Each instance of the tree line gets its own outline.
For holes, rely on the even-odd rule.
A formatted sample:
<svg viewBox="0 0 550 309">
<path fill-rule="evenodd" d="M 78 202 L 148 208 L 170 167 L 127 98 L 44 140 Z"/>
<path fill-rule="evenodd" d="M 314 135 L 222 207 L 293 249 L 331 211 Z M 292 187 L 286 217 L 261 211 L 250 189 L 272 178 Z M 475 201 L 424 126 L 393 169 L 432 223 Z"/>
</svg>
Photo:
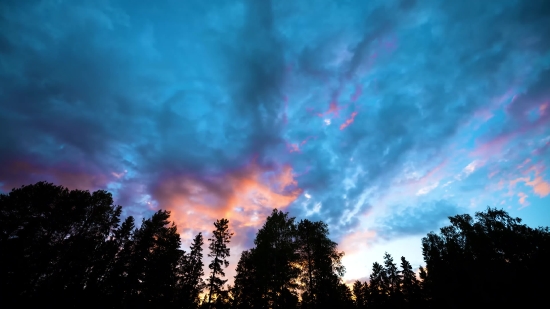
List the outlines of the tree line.
<svg viewBox="0 0 550 309">
<path fill-rule="evenodd" d="M 0 305 L 5 308 L 23 307 L 38 303 L 46 307 L 161 308 L 312 308 L 461 308 L 474 304 L 490 306 L 500 305 L 531 306 L 545 302 L 544 293 L 549 288 L 550 234 L 548 227 L 531 228 L 521 223 L 521 219 L 510 217 L 505 211 L 489 208 L 472 216 L 466 214 L 449 217 L 450 223 L 437 233 L 431 232 L 421 240 L 425 265 L 416 271 L 404 256 L 398 264 L 389 253 L 384 255 L 382 264 L 374 262 L 369 280 L 346 285 L 342 278 L 346 270 L 341 261 L 344 254 L 330 238 L 327 224 L 321 221 L 298 220 L 275 208 L 255 236 L 253 248 L 242 252 L 237 265 L 233 285 L 228 285 L 225 271 L 229 265 L 231 233 L 228 219 L 215 220 L 213 232 L 208 236 L 207 271 L 203 262 L 203 235 L 198 232 L 187 252 L 181 248 L 181 240 L 169 211 L 159 210 L 137 226 L 132 216 L 121 219 L 122 207 L 114 205 L 111 193 L 101 190 L 95 192 L 72 190 L 44 182 L 20 187 L 0 196 Z"/>
</svg>

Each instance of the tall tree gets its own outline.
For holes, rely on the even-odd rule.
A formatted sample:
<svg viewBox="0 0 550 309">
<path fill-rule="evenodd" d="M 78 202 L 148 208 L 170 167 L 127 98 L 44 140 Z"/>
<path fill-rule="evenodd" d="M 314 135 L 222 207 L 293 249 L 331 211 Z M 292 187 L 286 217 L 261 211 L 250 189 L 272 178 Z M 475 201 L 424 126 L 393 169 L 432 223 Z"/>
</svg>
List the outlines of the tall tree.
<svg viewBox="0 0 550 309">
<path fill-rule="evenodd" d="M 262 227 L 258 232 L 254 241 L 256 247 L 254 251 L 254 260 L 259 288 L 260 298 L 264 300 L 263 308 L 291 308 L 296 305 L 298 299 L 296 294 L 297 280 L 300 271 L 297 265 L 298 257 L 295 248 L 295 241 L 296 227 L 294 222 L 295 218 L 289 217 L 287 213 L 274 209 Z"/>
<path fill-rule="evenodd" d="M 207 239 L 211 242 L 209 246 L 210 252 L 207 256 L 213 258 L 212 262 L 209 264 L 210 276 L 208 279 L 209 292 L 208 297 L 208 302 L 209 308 L 211 308 L 212 300 L 212 295 L 220 295 L 223 285 L 228 281 L 220 278 L 226 276 L 223 269 L 228 267 L 229 263 L 227 259 L 230 255 L 230 249 L 227 245 L 230 241 L 233 234 L 229 232 L 228 227 L 229 220 L 223 218 L 214 222 L 215 229 L 211 238 Z"/>
<path fill-rule="evenodd" d="M 301 271 L 300 278 L 302 285 L 302 308 L 319 308 L 323 306 L 341 306 L 341 304 L 333 303 L 339 299 L 337 296 L 344 290 L 340 287 L 341 276 L 343 276 L 345 269 L 341 262 L 343 253 L 337 251 L 337 244 L 328 238 L 329 231 L 327 224 L 321 221 L 316 222 L 312 222 L 306 219 L 299 222 L 297 226 L 296 243 L 296 248 Z"/>
<path fill-rule="evenodd" d="M 134 244 L 133 239 L 133 232 L 135 228 L 135 222 L 133 217 L 129 216 L 115 232 L 108 249 L 111 252 L 107 255 L 114 257 L 109 259 L 105 273 L 100 279 L 98 284 L 102 295 L 101 299 L 105 300 L 102 306 L 110 308 L 118 308 L 123 307 L 126 295 L 126 290 L 129 284 L 128 275 L 133 257 L 132 250 Z"/>
<path fill-rule="evenodd" d="M 187 255 L 182 255 L 180 263 L 180 276 L 179 287 L 182 299 L 181 301 L 186 308 L 193 308 L 198 306 L 199 302 L 199 293 L 206 287 L 203 279 L 204 273 L 203 267 L 204 265 L 202 260 L 203 256 L 202 251 L 203 251 L 202 246 L 204 242 L 202 234 L 200 233 L 196 235 L 190 248 L 190 253 Z"/>
<path fill-rule="evenodd" d="M 388 289 L 389 293 L 388 298 L 390 306 L 395 307 L 400 305 L 403 301 L 401 291 L 401 286 L 402 278 L 401 273 L 394 262 L 392 257 L 387 251 L 384 255 L 384 266 L 386 275 L 385 278 L 387 281 L 386 285 Z"/>
<path fill-rule="evenodd" d="M 420 299 L 421 299 L 419 282 L 414 272 L 410 263 L 402 255 L 401 259 L 402 279 L 401 292 L 405 303 L 407 308 L 416 308 L 420 306 Z"/>
<path fill-rule="evenodd" d="M 366 308 L 366 298 L 367 298 L 366 294 L 368 286 L 366 282 L 363 284 L 360 280 L 356 280 L 353 285 L 352 289 L 355 300 L 355 308 L 360 309 Z"/>
<path fill-rule="evenodd" d="M 128 289 L 126 302 L 130 306 L 142 306 L 159 307 L 172 306 L 175 295 L 175 287 L 177 283 L 177 272 L 178 264 L 184 252 L 180 249 L 181 241 L 175 225 L 169 221 L 170 211 L 159 210 L 149 219 L 144 219 L 140 228 L 134 231 L 133 236 L 133 243 L 131 249 L 131 262 L 128 268 Z"/>
<path fill-rule="evenodd" d="M 262 303 L 260 287 L 258 283 L 258 277 L 255 256 L 254 252 L 255 248 L 248 250 L 244 250 L 241 254 L 236 270 L 233 289 L 231 290 L 234 300 L 233 307 L 237 309 L 262 308 Z"/>
<path fill-rule="evenodd" d="M 368 301 L 369 305 L 369 308 L 385 308 L 388 306 L 389 294 L 389 288 L 387 284 L 388 280 L 386 276 L 386 272 L 383 266 L 377 262 L 373 262 L 372 271 L 370 276 L 369 289 L 369 297 Z"/>
</svg>

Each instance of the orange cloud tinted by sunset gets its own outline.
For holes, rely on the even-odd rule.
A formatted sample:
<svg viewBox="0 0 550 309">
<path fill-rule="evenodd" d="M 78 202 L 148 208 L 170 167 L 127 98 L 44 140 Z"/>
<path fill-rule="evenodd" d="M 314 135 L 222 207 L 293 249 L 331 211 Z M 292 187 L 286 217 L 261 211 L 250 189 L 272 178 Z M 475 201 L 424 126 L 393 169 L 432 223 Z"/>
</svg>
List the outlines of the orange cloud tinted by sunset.
<svg viewBox="0 0 550 309">
<path fill-rule="evenodd" d="M 171 211 L 173 219 L 180 230 L 209 231 L 214 221 L 223 217 L 229 219 L 232 229 L 238 233 L 239 228 L 252 227 L 259 227 L 273 208 L 285 208 L 297 198 L 302 192 L 294 178 L 292 167 L 287 166 L 274 170 L 260 167 L 254 163 L 243 169 L 205 179 L 197 179 L 190 176 L 179 176 L 166 179 L 157 187 L 153 195 L 162 209 L 167 209 Z"/>
<path fill-rule="evenodd" d="M 533 172 L 535 173 L 533 181 L 529 176 L 525 177 L 521 177 L 510 181 L 510 187 L 514 187 L 518 182 L 524 182 L 528 186 L 532 186 L 534 193 L 540 197 L 544 197 L 550 194 L 550 183 L 546 182 L 541 175 L 545 169 L 543 165 L 533 165 L 527 168 L 527 164 L 531 162 L 530 159 L 526 159 L 517 169 L 524 169 L 524 175 Z"/>
<path fill-rule="evenodd" d="M 550 194 L 550 183 L 544 181 L 542 177 L 538 176 L 532 181 L 526 182 L 526 184 L 532 187 L 534 192 L 541 197 L 544 197 Z"/>
</svg>

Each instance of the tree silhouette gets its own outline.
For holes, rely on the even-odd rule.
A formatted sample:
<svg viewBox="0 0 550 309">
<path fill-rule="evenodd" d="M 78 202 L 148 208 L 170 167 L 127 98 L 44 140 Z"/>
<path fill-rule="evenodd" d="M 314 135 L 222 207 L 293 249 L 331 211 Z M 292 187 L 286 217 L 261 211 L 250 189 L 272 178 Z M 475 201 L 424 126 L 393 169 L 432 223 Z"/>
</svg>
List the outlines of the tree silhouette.
<svg viewBox="0 0 550 309">
<path fill-rule="evenodd" d="M 386 281 L 386 286 L 388 290 L 388 305 L 391 307 L 396 307 L 403 303 L 403 297 L 401 292 L 401 288 L 402 278 L 401 271 L 399 271 L 390 254 L 386 252 L 384 255 L 384 264 L 385 274 L 384 278 Z"/>
<path fill-rule="evenodd" d="M 288 214 L 274 209 L 262 227 L 258 232 L 254 242 L 256 246 L 255 255 L 255 260 L 257 261 L 258 283 L 261 284 L 263 297 L 267 301 L 265 305 L 274 308 L 285 308 L 298 301 L 296 296 L 297 280 L 299 274 L 299 270 L 297 264 L 298 257 L 295 250 L 295 245 L 294 241 L 296 229 L 293 217 L 289 217 Z"/>
<path fill-rule="evenodd" d="M 7 195 L 0 194 L 0 261 L 1 290 L 4 296 L 3 302 L 20 306 L 38 301 L 45 306 L 52 304 L 62 305 L 68 303 L 77 304 L 87 299 L 85 288 L 86 284 L 93 285 L 103 273 L 99 262 L 104 252 L 105 243 L 118 226 L 121 206 L 114 206 L 111 194 L 104 191 L 91 192 L 79 190 L 71 190 L 45 182 L 14 189 Z"/>
<path fill-rule="evenodd" d="M 367 298 L 368 285 L 365 281 L 365 284 L 358 280 L 356 280 L 353 285 L 352 292 L 353 292 L 355 308 L 362 309 L 362 308 L 366 308 L 367 302 L 366 304 Z"/>
<path fill-rule="evenodd" d="M 149 219 L 144 219 L 140 228 L 134 231 L 132 251 L 132 257 L 128 273 L 128 286 L 129 290 L 127 302 L 131 306 L 144 306 L 156 308 L 163 306 L 171 306 L 174 298 L 174 288 L 177 283 L 177 270 L 179 261 L 184 253 L 180 248 L 181 242 L 176 226 L 168 221 L 171 212 L 159 210 Z"/>
<path fill-rule="evenodd" d="M 182 305 L 187 308 L 194 308 L 198 307 L 199 301 L 199 293 L 206 287 L 203 278 L 204 274 L 203 267 L 204 265 L 202 260 L 203 256 L 202 252 L 203 238 L 202 234 L 198 233 L 195 237 L 191 246 L 189 255 L 182 255 L 180 263 L 180 268 L 179 291 Z"/>
<path fill-rule="evenodd" d="M 254 253 L 255 249 L 251 249 L 242 251 L 236 270 L 236 273 L 232 292 L 234 300 L 233 304 L 233 308 L 239 309 L 256 308 L 264 308 L 264 303 L 262 297 L 262 286 L 259 281 L 258 270 L 257 266 L 258 262 L 254 257 L 258 256 Z"/>
<path fill-rule="evenodd" d="M 301 273 L 299 278 L 302 283 L 302 308 L 316 308 L 342 306 L 338 301 L 342 293 L 347 293 L 340 285 L 340 277 L 344 275 L 345 269 L 341 262 L 343 253 L 336 251 L 337 244 L 328 238 L 329 231 L 326 223 L 320 221 L 316 222 L 312 222 L 306 219 L 299 222 L 297 226 L 296 243 L 296 248 L 298 255 L 298 262 L 300 265 Z"/>
<path fill-rule="evenodd" d="M 129 280 L 128 275 L 133 257 L 132 252 L 133 244 L 133 232 L 135 227 L 134 218 L 130 216 L 123 223 L 118 230 L 115 231 L 114 236 L 109 244 L 108 251 L 106 256 L 107 266 L 105 273 L 99 283 L 100 294 L 105 301 L 103 304 L 97 304 L 107 307 L 113 307 L 115 308 L 123 306 L 126 295 L 126 289 L 129 284 Z M 109 306 L 105 304 L 110 304 Z"/>
<path fill-rule="evenodd" d="M 372 272 L 370 276 L 368 304 L 370 308 L 385 308 L 388 306 L 389 296 L 389 287 L 387 284 L 388 281 L 386 272 L 383 266 L 377 262 L 374 262 L 372 268 Z"/>
<path fill-rule="evenodd" d="M 402 278 L 401 293 L 403 300 L 405 308 L 416 308 L 421 306 L 420 299 L 421 301 L 420 285 L 415 273 L 414 272 L 410 263 L 402 255 L 401 260 Z"/>
<path fill-rule="evenodd" d="M 236 269 L 234 286 L 222 289 L 230 250 L 227 246 L 233 234 L 228 232 L 228 219 L 217 220 L 209 245 L 211 262 L 209 276 L 205 285 L 202 257 L 203 236 L 200 232 L 194 238 L 188 254 L 181 249 L 181 241 L 175 224 L 169 221 L 170 211 L 159 210 L 136 227 L 133 216 L 127 217 L 120 225 L 121 207 L 113 205 L 112 195 L 102 190 L 94 192 L 71 190 L 43 182 L 12 190 L 9 194 L 0 194 L 0 302 L 3 307 L 28 307 L 36 303 L 46 307 L 157 308 L 198 308 L 200 291 L 207 290 L 200 307 L 231 308 L 313 308 L 461 308 L 471 305 L 472 299 L 481 306 L 492 307 L 504 306 L 535 307 L 545 301 L 545 293 L 549 288 L 550 232 L 548 228 L 531 228 L 521 223 L 521 219 L 511 217 L 504 211 L 489 208 L 472 216 L 466 214 L 450 217 L 450 225 L 441 228 L 439 233 L 430 232 L 421 240 L 425 266 L 419 268 L 419 280 L 409 262 L 401 256 L 400 270 L 389 253 L 384 253 L 384 264 L 374 262 L 368 283 L 355 281 L 352 292 L 341 280 L 344 270 L 336 243 L 330 240 L 327 223 L 304 220 L 298 221 L 275 208 L 256 235 L 253 248 L 243 251 Z"/>
<path fill-rule="evenodd" d="M 208 305 L 211 309 L 212 301 L 212 295 L 221 295 L 223 285 L 228 281 L 220 279 L 226 275 L 222 269 L 228 267 L 229 263 L 226 258 L 230 256 L 230 250 L 227 246 L 233 234 L 228 231 L 228 219 L 223 218 L 214 222 L 215 229 L 211 238 L 207 239 L 211 242 L 209 246 L 210 252 L 207 256 L 213 258 L 212 262 L 209 264 L 210 274 L 208 281 L 209 290 L 208 297 Z"/>
<path fill-rule="evenodd" d="M 466 214 L 450 217 L 451 225 L 441 228 L 439 235 L 432 232 L 422 239 L 424 259 L 426 263 L 426 269 L 422 275 L 425 279 L 424 283 L 432 298 L 434 306 L 459 307 L 467 306 L 470 299 L 477 299 L 480 304 L 494 306 L 498 305 L 534 306 L 545 299 L 544 293 L 550 286 L 547 280 L 541 282 L 540 278 L 544 278 L 550 275 L 550 270 L 546 265 L 550 257 L 550 233 L 547 227 L 534 229 L 521 224 L 521 219 L 510 217 L 506 211 L 488 208 L 485 212 L 476 212 L 475 219 Z M 540 284 L 528 284 L 538 282 Z"/>
</svg>

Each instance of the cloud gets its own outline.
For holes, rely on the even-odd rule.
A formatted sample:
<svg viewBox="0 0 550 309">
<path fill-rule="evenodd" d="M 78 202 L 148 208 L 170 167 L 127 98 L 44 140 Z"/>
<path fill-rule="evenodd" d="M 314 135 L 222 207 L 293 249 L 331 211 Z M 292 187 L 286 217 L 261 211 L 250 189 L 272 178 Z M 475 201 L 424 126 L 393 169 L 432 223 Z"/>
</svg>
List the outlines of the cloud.
<svg viewBox="0 0 550 309">
<path fill-rule="evenodd" d="M 351 118 L 349 118 L 340 126 L 340 130 L 343 130 L 348 126 L 353 123 L 354 119 L 357 114 L 357 112 L 353 112 L 350 117 Z"/>
<path fill-rule="evenodd" d="M 460 213 L 460 208 L 455 204 L 451 202 L 443 200 L 427 202 L 421 204 L 420 207 L 412 207 L 410 206 L 400 210 L 396 210 L 386 217 L 381 219 L 378 225 L 377 231 L 380 236 L 387 239 L 397 238 L 412 235 L 423 235 L 440 227 L 442 223 L 446 221 L 449 216 L 453 216 Z"/>
<path fill-rule="evenodd" d="M 533 187 L 533 191 L 538 195 L 541 197 L 544 197 L 550 194 L 550 183 L 544 181 L 542 177 L 538 176 L 534 180 L 526 182 L 526 185 Z"/>
<path fill-rule="evenodd" d="M 433 184 L 426 187 L 421 188 L 416 194 L 417 195 L 423 195 L 427 194 L 431 191 L 438 187 L 439 186 L 439 182 L 438 182 L 433 183 Z"/>
<path fill-rule="evenodd" d="M 528 206 L 529 204 L 526 199 L 529 198 L 527 197 L 529 196 L 522 192 L 520 192 L 516 195 L 519 197 L 519 203 L 524 207 Z"/>
<path fill-rule="evenodd" d="M 283 209 L 293 202 L 302 192 L 294 178 L 293 171 L 289 166 L 278 167 L 263 167 L 253 163 L 245 167 L 222 174 L 177 176 L 167 175 L 160 177 L 159 181 L 149 185 L 152 198 L 164 208 L 170 210 L 175 221 L 181 229 L 202 230 L 218 218 L 228 218 L 232 223 L 233 228 L 237 230 L 241 228 L 250 226 L 258 228 L 273 208 Z"/>
</svg>

